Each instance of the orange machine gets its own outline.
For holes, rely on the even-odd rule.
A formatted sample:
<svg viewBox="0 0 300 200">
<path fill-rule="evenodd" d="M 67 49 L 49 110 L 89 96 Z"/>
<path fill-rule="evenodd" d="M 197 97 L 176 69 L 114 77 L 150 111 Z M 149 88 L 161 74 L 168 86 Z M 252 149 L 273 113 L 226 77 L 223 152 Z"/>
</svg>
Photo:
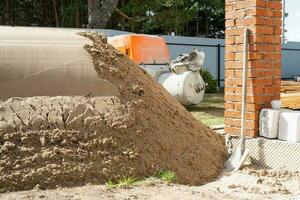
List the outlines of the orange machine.
<svg viewBox="0 0 300 200">
<path fill-rule="evenodd" d="M 170 60 L 170 55 L 166 44 L 163 38 L 156 36 L 147 35 L 141 34 L 125 34 L 127 35 L 114 36 L 108 38 L 108 42 L 112 45 L 122 53 L 126 55 L 136 63 L 139 64 L 163 64 L 170 63 L 171 59 Z"/>
</svg>

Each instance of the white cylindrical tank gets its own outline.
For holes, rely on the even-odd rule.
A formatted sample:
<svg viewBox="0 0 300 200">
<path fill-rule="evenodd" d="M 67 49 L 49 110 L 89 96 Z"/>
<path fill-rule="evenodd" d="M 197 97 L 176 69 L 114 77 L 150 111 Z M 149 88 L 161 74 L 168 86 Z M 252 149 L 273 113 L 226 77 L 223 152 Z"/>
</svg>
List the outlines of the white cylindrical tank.
<svg viewBox="0 0 300 200">
<path fill-rule="evenodd" d="M 182 73 L 177 74 L 170 71 L 169 72 L 165 72 L 160 74 L 157 78 L 158 82 L 173 96 L 183 105 L 192 105 L 197 104 L 201 102 L 204 96 L 205 86 L 205 84 L 202 78 L 198 72 L 186 71 Z"/>
</svg>

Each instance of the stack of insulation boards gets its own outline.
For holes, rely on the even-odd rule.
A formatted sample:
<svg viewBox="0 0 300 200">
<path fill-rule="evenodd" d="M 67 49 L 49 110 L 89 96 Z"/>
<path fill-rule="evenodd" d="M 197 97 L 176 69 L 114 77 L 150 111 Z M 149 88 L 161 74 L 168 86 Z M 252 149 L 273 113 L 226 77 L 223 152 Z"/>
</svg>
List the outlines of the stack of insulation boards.
<svg viewBox="0 0 300 200">
<path fill-rule="evenodd" d="M 283 107 L 287 108 L 296 109 L 300 109 L 300 84 L 299 82 L 291 81 L 282 81 L 281 84 L 281 100 L 283 104 Z"/>
</svg>

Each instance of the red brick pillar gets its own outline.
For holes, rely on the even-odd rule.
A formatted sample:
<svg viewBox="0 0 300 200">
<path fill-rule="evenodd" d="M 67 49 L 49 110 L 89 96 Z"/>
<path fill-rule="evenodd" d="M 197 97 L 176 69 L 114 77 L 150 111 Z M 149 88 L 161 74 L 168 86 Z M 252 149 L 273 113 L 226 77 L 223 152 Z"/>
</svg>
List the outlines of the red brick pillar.
<svg viewBox="0 0 300 200">
<path fill-rule="evenodd" d="M 247 110 L 246 116 L 247 122 L 247 131 L 246 135 L 252 137 L 258 136 L 259 123 L 259 113 L 262 108 L 270 107 L 270 101 L 280 99 L 281 60 L 281 27 L 282 7 L 281 0 L 226 0 L 226 17 L 225 64 L 225 132 L 229 134 L 240 135 L 241 117 L 242 85 L 243 48 L 244 28 L 250 28 L 248 63 L 248 76 L 247 85 L 248 83 Z"/>
</svg>

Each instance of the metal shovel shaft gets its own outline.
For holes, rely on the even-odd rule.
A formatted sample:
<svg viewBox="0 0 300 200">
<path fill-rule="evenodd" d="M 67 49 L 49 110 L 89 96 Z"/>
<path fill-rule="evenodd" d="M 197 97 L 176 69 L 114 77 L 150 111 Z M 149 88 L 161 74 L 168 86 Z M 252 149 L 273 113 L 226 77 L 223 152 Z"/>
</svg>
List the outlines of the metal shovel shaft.
<svg viewBox="0 0 300 200">
<path fill-rule="evenodd" d="M 241 135 L 240 133 L 241 140 L 241 144 L 240 142 L 241 148 L 241 154 L 243 154 L 245 150 L 245 142 L 246 124 L 246 112 L 247 94 L 247 81 L 248 63 L 248 47 L 249 29 L 247 28 L 245 29 L 244 38 L 244 46 L 243 65 L 243 72 L 242 91 L 242 107 L 241 120 Z"/>
</svg>

